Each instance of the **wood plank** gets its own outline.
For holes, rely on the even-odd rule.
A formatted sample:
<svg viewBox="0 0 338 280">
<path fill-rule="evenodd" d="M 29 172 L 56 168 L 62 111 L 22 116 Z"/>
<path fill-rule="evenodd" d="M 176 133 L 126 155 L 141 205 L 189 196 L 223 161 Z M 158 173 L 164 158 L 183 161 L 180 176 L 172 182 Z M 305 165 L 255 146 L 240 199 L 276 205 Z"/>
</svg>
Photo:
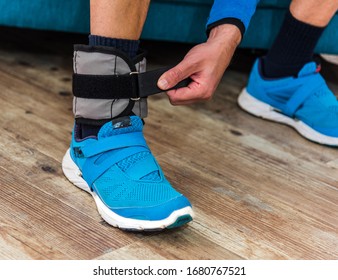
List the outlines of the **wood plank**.
<svg viewBox="0 0 338 280">
<path fill-rule="evenodd" d="M 174 259 L 172 260 L 197 259 L 205 260 L 214 259 L 242 259 L 240 257 L 231 251 L 210 240 L 209 236 L 202 234 L 192 226 L 187 226 L 180 230 L 166 231 L 160 234 L 144 238 L 140 241 L 119 249 L 106 255 L 100 257 L 99 259 Z"/>
<path fill-rule="evenodd" d="M 31 256 L 32 258 L 63 259 L 71 259 L 94 258 L 113 248 L 118 248 L 131 242 L 127 235 L 121 233 L 116 228 L 116 235 L 112 236 L 113 229 L 104 223 L 100 223 L 101 219 L 93 219 L 75 209 L 50 195 L 21 180 L 15 175 L 10 174 L 6 169 L 0 167 L 0 174 L 4 191 L 1 199 L 0 214 L 5 223 L 1 228 L 2 235 L 9 241 L 13 239 L 18 240 L 22 243 L 24 248 L 29 247 L 31 250 L 39 252 Z"/>
</svg>

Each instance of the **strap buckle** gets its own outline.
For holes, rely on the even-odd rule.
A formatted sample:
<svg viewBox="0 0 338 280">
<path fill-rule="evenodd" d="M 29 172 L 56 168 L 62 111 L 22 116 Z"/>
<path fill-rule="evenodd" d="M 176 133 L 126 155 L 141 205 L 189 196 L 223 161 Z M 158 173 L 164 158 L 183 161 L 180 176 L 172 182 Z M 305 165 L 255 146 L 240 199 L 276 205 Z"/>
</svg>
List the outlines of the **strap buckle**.
<svg viewBox="0 0 338 280">
<path fill-rule="evenodd" d="M 136 76 L 136 79 L 132 79 L 133 83 L 134 83 L 134 87 L 132 88 L 138 88 L 138 76 Z M 130 72 L 129 75 L 137 75 L 140 73 L 137 71 L 133 71 L 135 72 Z M 137 101 L 141 99 L 141 97 L 137 97 L 135 98 L 130 98 L 130 100 L 135 101 Z"/>
</svg>

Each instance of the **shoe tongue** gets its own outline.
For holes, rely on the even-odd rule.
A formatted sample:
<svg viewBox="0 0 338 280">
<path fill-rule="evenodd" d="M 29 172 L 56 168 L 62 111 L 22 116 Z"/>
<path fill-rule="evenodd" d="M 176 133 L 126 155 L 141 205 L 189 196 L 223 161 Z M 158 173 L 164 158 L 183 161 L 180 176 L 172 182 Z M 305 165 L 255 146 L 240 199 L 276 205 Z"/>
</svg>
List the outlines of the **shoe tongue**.
<svg viewBox="0 0 338 280">
<path fill-rule="evenodd" d="M 137 116 L 125 116 L 127 117 L 123 117 L 115 119 L 114 119 L 103 125 L 98 134 L 98 138 L 104 138 L 120 134 L 124 134 L 134 132 L 141 132 L 143 128 L 143 123 L 141 119 Z"/>
<path fill-rule="evenodd" d="M 301 77 L 311 75 L 319 72 L 320 70 L 320 64 L 315 63 L 317 62 L 312 61 L 304 65 L 302 69 L 299 71 L 298 76 L 299 77 Z"/>
</svg>

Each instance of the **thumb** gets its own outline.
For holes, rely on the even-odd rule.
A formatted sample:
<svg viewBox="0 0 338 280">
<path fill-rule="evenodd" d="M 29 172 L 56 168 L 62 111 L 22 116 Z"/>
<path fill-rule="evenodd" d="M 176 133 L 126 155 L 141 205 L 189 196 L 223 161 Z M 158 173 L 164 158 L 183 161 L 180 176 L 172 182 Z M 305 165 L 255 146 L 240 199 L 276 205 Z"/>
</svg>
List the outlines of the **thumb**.
<svg viewBox="0 0 338 280">
<path fill-rule="evenodd" d="M 164 73 L 159 79 L 157 85 L 160 89 L 164 90 L 168 90 L 176 85 L 181 81 L 188 77 L 192 74 L 189 70 L 188 64 L 183 61 L 177 65 Z"/>
</svg>

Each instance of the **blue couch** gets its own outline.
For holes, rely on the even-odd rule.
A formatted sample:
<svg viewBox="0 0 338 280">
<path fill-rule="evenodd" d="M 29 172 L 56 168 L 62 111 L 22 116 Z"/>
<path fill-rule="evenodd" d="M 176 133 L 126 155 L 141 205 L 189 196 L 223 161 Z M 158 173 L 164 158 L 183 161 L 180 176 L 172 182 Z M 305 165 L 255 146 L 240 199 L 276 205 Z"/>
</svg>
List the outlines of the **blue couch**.
<svg viewBox="0 0 338 280">
<path fill-rule="evenodd" d="M 73 0 L 69 1 L 57 0 L 0 0 L 0 25 L 49 30 L 84 33 L 89 33 L 89 0 Z M 179 42 L 198 43 L 205 40 L 205 25 L 213 0 L 152 0 L 147 20 L 141 38 L 148 39 L 175 41 Z M 282 22 L 284 14 L 289 4 L 290 0 L 261 0 L 260 3 L 242 42 L 241 47 L 266 49 L 270 46 Z M 318 52 L 325 53 L 338 54 L 338 14 L 336 14 L 325 31 L 318 44 L 316 50 Z"/>
</svg>

